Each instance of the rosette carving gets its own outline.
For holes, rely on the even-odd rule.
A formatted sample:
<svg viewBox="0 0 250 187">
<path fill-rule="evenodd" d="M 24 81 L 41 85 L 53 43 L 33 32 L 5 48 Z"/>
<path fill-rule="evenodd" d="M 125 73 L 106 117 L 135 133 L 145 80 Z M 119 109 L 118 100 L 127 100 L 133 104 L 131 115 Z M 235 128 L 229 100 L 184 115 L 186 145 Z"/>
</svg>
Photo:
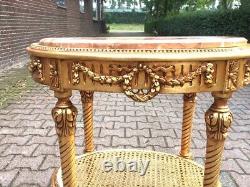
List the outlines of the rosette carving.
<svg viewBox="0 0 250 187">
<path fill-rule="evenodd" d="M 74 135 L 75 131 L 76 125 L 77 109 L 73 106 L 71 102 L 68 100 L 59 99 L 59 100 L 55 108 L 53 108 L 52 113 L 53 118 L 55 122 L 56 127 L 56 131 L 59 137 L 60 136 L 67 136 Z"/>
</svg>

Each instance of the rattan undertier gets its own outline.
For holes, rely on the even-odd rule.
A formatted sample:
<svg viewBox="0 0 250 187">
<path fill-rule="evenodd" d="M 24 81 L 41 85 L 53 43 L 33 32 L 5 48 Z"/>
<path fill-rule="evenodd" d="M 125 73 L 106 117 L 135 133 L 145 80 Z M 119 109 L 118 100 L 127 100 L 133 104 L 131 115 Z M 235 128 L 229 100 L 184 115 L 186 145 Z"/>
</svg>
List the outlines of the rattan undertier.
<svg viewBox="0 0 250 187">
<path fill-rule="evenodd" d="M 78 157 L 77 164 L 78 185 L 81 187 L 93 186 L 112 187 L 133 187 L 137 186 L 146 187 L 201 187 L 203 183 L 203 167 L 196 163 L 192 161 L 176 156 L 164 153 L 157 152 L 151 151 L 129 150 L 112 150 L 108 151 L 101 151 L 95 152 Z M 135 161 L 144 162 L 150 160 L 149 166 L 145 175 L 141 176 L 139 172 L 114 172 L 116 171 L 105 172 L 103 168 L 103 161 L 110 161 L 115 162 L 116 158 L 118 158 L 128 163 L 131 161 Z M 52 178 L 52 186 L 62 186 L 61 171 L 59 168 L 59 172 Z"/>
</svg>

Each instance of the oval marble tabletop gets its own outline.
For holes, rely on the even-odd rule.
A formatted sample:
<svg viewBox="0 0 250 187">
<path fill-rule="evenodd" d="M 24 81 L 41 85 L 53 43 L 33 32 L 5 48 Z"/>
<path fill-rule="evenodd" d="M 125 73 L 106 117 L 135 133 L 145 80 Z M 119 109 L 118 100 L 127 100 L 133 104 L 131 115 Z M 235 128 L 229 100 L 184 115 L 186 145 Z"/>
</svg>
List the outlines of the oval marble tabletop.
<svg viewBox="0 0 250 187">
<path fill-rule="evenodd" d="M 177 59 L 175 60 L 200 59 L 221 59 L 227 57 L 235 58 L 248 56 L 250 52 L 250 48 L 245 38 L 236 37 L 214 36 L 202 37 L 202 36 L 195 37 L 92 37 L 58 38 L 46 38 L 41 40 L 37 43 L 32 44 L 27 50 L 33 53 L 58 58 L 69 58 L 76 57 L 82 59 L 107 59 L 109 60 L 114 59 L 126 61 L 132 59 L 145 61 L 150 60 L 163 61 Z"/>
</svg>

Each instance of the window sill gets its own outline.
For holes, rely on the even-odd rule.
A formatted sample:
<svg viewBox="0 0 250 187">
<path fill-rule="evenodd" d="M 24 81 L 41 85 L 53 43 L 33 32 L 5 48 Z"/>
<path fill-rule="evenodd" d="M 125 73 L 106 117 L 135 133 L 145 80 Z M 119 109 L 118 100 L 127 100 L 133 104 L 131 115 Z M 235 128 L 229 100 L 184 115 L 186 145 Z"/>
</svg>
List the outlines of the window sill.
<svg viewBox="0 0 250 187">
<path fill-rule="evenodd" d="M 66 9 L 68 8 L 64 5 L 61 5 L 57 4 L 58 9 L 59 8 Z"/>
</svg>

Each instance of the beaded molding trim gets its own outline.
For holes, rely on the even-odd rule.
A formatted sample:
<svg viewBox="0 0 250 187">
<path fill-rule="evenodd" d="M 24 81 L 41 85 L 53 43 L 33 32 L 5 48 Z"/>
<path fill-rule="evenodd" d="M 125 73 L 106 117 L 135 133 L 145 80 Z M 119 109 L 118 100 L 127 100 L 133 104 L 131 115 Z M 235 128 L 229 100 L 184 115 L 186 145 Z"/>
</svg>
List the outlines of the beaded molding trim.
<svg viewBox="0 0 250 187">
<path fill-rule="evenodd" d="M 51 47 L 39 45 L 38 43 L 35 43 L 30 46 L 31 49 L 33 49 L 45 51 L 67 52 L 96 52 L 115 53 L 205 53 L 224 52 L 228 52 L 233 51 L 234 48 L 220 48 L 200 49 L 112 49 L 92 48 L 73 48 L 55 47 Z"/>
</svg>

